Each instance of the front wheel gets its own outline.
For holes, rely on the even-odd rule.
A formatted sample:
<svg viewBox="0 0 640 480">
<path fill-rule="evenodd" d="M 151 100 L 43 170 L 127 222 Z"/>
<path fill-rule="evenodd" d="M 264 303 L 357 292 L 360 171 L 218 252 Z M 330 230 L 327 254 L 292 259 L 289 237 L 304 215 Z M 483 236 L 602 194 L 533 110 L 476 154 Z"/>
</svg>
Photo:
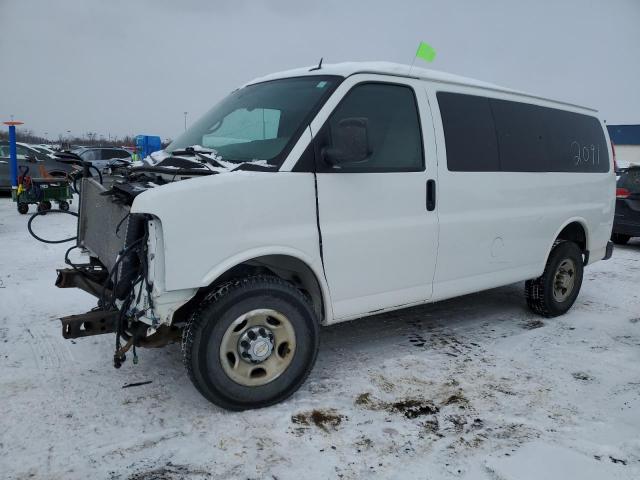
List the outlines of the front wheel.
<svg viewBox="0 0 640 480">
<path fill-rule="evenodd" d="M 534 312 L 545 317 L 555 317 L 566 313 L 574 303 L 580 290 L 583 276 L 583 262 L 582 253 L 577 244 L 569 241 L 560 241 L 551 251 L 543 274 L 536 279 L 527 281 L 525 285 L 525 294 L 529 308 Z"/>
<path fill-rule="evenodd" d="M 306 297 L 292 284 L 274 276 L 255 276 L 227 283 L 205 298 L 200 307 L 192 316 L 183 334 L 183 358 L 189 377 L 202 395 L 217 405 L 230 410 L 240 410 L 264 407 L 286 399 L 298 389 L 310 372 L 316 359 L 319 333 L 318 320 Z"/>
</svg>

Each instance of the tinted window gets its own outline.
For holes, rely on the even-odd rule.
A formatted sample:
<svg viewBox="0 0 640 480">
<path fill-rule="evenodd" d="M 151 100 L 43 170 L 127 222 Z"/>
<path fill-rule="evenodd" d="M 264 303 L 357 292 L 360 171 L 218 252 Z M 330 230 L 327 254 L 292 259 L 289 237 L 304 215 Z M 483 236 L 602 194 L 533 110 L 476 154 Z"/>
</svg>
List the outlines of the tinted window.
<svg viewBox="0 0 640 480">
<path fill-rule="evenodd" d="M 609 168 L 608 148 L 599 119 L 591 116 L 523 103 L 459 94 L 440 92 L 437 95 L 444 126 L 448 168 L 453 171 L 491 171 L 534 172 L 548 171 L 561 172 L 606 172 Z"/>
<path fill-rule="evenodd" d="M 499 171 L 499 163 L 498 150 L 494 125 L 489 100 L 483 97 L 443 92 L 438 92 L 437 97 L 442 119 L 445 137 L 448 170 L 453 171 Z"/>
<path fill-rule="evenodd" d="M 324 171 L 374 172 L 393 171 L 423 171 L 422 140 L 418 113 L 413 89 L 404 86 L 376 83 L 356 85 L 346 96 L 331 115 L 320 134 L 321 147 L 332 147 L 332 138 L 340 122 L 349 118 L 365 119 L 367 125 L 370 155 L 364 162 L 331 167 L 324 165 Z"/>
<path fill-rule="evenodd" d="M 119 149 L 104 149 L 102 152 L 102 159 L 104 160 L 118 158 L 127 158 L 131 156 L 126 151 Z"/>
<path fill-rule="evenodd" d="M 516 171 L 591 172 L 605 172 L 609 170 L 608 149 L 600 122 L 594 117 L 562 110 L 515 102 L 492 99 L 491 103 L 498 137 L 501 167 L 502 171 Z"/>
</svg>

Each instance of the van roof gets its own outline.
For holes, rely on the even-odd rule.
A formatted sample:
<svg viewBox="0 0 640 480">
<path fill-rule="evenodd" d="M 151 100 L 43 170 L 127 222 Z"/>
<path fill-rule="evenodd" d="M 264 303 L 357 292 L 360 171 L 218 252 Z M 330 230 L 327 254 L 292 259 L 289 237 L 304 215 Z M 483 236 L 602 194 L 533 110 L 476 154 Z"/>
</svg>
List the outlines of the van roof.
<svg viewBox="0 0 640 480">
<path fill-rule="evenodd" d="M 249 82 L 244 86 L 266 81 L 284 78 L 317 75 L 335 75 L 345 77 L 359 73 L 368 73 L 415 78 L 444 83 L 475 87 L 506 93 L 510 93 L 573 107 L 594 111 L 595 109 L 567 102 L 551 99 L 478 80 L 445 72 L 390 62 L 344 62 L 333 64 L 322 64 L 321 69 L 316 69 L 317 65 L 304 67 L 270 74 L 262 77 L 256 78 Z"/>
</svg>

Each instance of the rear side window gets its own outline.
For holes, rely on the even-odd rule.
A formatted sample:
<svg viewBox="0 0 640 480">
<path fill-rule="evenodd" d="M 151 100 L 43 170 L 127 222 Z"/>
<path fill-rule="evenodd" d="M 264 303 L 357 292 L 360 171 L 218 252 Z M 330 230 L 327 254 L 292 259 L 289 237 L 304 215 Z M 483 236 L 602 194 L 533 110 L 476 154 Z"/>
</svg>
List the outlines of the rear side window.
<svg viewBox="0 0 640 480">
<path fill-rule="evenodd" d="M 438 92 L 437 96 L 442 118 L 445 137 L 448 169 L 452 171 L 496 171 L 500 170 L 496 136 L 489 99 L 484 97 L 442 92 Z"/>
<path fill-rule="evenodd" d="M 609 168 L 608 149 L 601 125 L 596 117 L 523 103 L 462 94 L 439 92 L 438 97 L 445 133 L 448 168 L 452 171 L 563 172 L 607 172 Z M 492 157 L 484 145 L 496 142 L 497 150 Z M 485 155 L 475 155 L 475 164 L 469 159 L 474 150 L 484 151 Z M 488 105 L 489 113 L 483 112 L 484 105 Z M 492 138 L 482 139 L 491 136 L 487 129 L 493 132 Z"/>
<path fill-rule="evenodd" d="M 97 161 L 102 159 L 97 150 L 87 150 L 79 154 L 81 158 L 85 161 Z"/>
<path fill-rule="evenodd" d="M 107 149 L 103 150 L 103 160 L 105 159 L 122 158 L 126 158 L 130 157 L 129 153 L 123 150 L 119 149 Z"/>
<path fill-rule="evenodd" d="M 567 111 L 510 101 L 491 99 L 490 102 L 494 118 L 498 140 L 501 170 L 505 171 L 538 172 L 542 171 L 559 172 L 608 172 L 608 150 L 600 121 L 594 117 Z"/>
<path fill-rule="evenodd" d="M 422 142 L 418 112 L 413 90 L 407 86 L 382 83 L 365 83 L 354 86 L 330 116 L 320 135 L 322 147 L 332 147 L 332 133 L 337 131 L 338 126 L 342 120 L 353 118 L 366 120 L 371 154 L 365 161 L 336 167 L 325 167 L 324 171 L 337 172 L 381 172 L 404 171 L 420 171 L 424 169 Z"/>
</svg>

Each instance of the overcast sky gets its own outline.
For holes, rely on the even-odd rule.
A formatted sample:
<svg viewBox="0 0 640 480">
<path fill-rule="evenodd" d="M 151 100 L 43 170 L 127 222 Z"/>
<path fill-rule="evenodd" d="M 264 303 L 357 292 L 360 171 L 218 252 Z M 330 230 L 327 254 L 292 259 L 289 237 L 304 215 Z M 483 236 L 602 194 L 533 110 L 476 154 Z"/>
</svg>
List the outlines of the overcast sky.
<svg viewBox="0 0 640 480">
<path fill-rule="evenodd" d="M 376 60 L 410 63 L 420 40 L 430 43 L 438 53 L 435 61 L 427 67 L 467 76 L 542 95 L 598 108 L 609 123 L 640 123 L 640 0 L 459 0 L 356 0 L 266 0 L 0 0 L 0 121 L 12 115 L 26 123 L 25 127 L 55 139 L 69 129 L 75 136 L 93 130 L 106 136 L 143 133 L 174 137 L 183 130 L 184 111 L 188 111 L 189 124 L 239 84 L 268 73 L 316 63 L 321 56 L 328 62 Z"/>
</svg>

